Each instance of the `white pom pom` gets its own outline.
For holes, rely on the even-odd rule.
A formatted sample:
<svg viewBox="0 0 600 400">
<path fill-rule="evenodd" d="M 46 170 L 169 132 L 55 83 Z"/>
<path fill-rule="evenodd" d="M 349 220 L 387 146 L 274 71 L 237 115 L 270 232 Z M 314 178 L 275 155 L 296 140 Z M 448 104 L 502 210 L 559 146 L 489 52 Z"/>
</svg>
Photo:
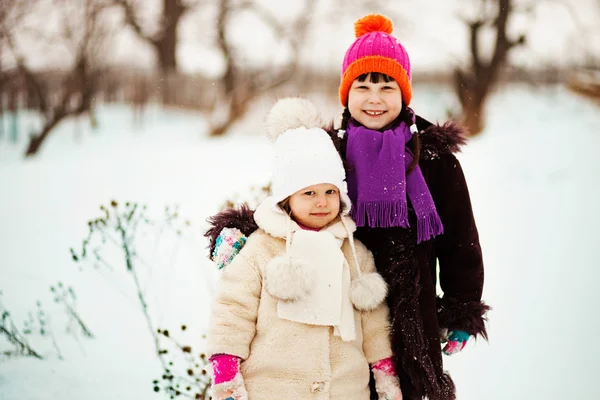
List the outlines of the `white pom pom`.
<svg viewBox="0 0 600 400">
<path fill-rule="evenodd" d="M 288 256 L 283 256 L 275 258 L 268 263 L 266 267 L 266 289 L 269 294 L 278 300 L 287 301 L 295 301 L 305 297 L 311 292 L 314 277 L 307 262 L 297 259 L 292 259 Z"/>
<path fill-rule="evenodd" d="M 277 139 L 279 135 L 288 130 L 301 127 L 312 128 L 320 128 L 324 125 L 316 107 L 312 102 L 306 99 L 297 97 L 280 99 L 270 110 L 266 118 L 266 129 L 268 138 L 273 142 Z"/>
<path fill-rule="evenodd" d="M 367 273 L 352 281 L 351 294 L 351 300 L 355 308 L 360 311 L 370 311 L 376 308 L 384 301 L 387 294 L 387 285 L 383 278 L 377 273 Z"/>
</svg>

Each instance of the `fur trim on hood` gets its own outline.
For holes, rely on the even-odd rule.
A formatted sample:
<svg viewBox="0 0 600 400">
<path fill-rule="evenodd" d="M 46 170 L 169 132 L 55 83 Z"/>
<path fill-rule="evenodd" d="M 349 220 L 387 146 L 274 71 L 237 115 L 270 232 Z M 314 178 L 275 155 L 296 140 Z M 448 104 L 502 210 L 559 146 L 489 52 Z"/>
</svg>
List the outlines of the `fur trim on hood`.
<svg viewBox="0 0 600 400">
<path fill-rule="evenodd" d="M 419 117 L 417 119 L 417 125 L 420 131 L 420 143 L 421 159 L 430 160 L 438 158 L 440 154 L 449 153 L 457 153 L 461 151 L 461 147 L 466 144 L 467 139 L 465 129 L 459 124 L 455 122 L 449 121 L 441 125 L 433 124 Z"/>
<path fill-rule="evenodd" d="M 292 232 L 301 229 L 297 223 L 293 220 L 280 208 L 271 196 L 262 202 L 257 208 L 253 216 L 258 226 L 272 236 L 279 238 L 286 239 L 291 229 Z M 356 229 L 356 225 L 353 220 L 349 217 L 347 213 L 341 213 L 339 218 L 322 230 L 332 233 L 336 237 L 340 239 L 348 238 Z"/>
</svg>

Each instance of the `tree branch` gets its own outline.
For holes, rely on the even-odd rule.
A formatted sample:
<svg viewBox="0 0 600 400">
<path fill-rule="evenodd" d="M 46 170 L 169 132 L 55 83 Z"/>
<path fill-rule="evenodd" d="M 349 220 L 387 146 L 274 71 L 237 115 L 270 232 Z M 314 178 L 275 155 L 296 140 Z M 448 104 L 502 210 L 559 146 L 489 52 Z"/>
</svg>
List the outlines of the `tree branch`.
<svg viewBox="0 0 600 400">
<path fill-rule="evenodd" d="M 478 37 L 481 27 L 484 27 L 485 22 L 481 20 L 477 20 L 469 23 L 470 37 L 470 46 L 472 58 L 473 68 L 476 75 L 480 74 L 482 67 L 482 61 L 480 58 L 479 48 Z"/>
<path fill-rule="evenodd" d="M 250 0 L 247 0 L 240 3 L 236 8 L 239 10 L 248 10 L 253 12 L 270 27 L 272 28 L 279 37 L 283 37 L 285 34 L 285 29 L 283 25 L 278 22 L 274 15 L 269 12 L 266 8 Z"/>
<path fill-rule="evenodd" d="M 511 9 L 511 0 L 498 0 L 498 14 L 494 23 L 497 32 L 496 43 L 490 66 L 497 65 L 503 60 L 506 55 L 509 45 L 506 33 L 507 22 Z"/>
<path fill-rule="evenodd" d="M 140 23 L 137 18 L 134 7 L 129 0 L 113 0 L 115 5 L 119 6 L 123 9 L 125 16 L 125 23 L 131 27 L 137 35 L 141 39 L 155 46 L 157 45 L 158 39 L 147 34 L 143 29 Z"/>
<path fill-rule="evenodd" d="M 31 85 L 39 102 L 41 112 L 45 117 L 46 119 L 50 118 L 50 108 L 40 84 L 34 75 L 27 66 L 23 55 L 17 50 L 12 36 L 10 32 L 6 31 L 5 26 L 1 26 L 2 30 L 9 48 L 17 64 L 17 68 L 25 78 L 27 84 Z"/>
<path fill-rule="evenodd" d="M 182 16 L 193 8 L 192 6 L 184 4 L 181 0 L 163 0 L 163 10 L 159 33 L 155 34 L 156 41 L 160 41 L 160 38 L 164 37 L 164 32 L 169 30 L 174 26 L 178 24 Z"/>
<path fill-rule="evenodd" d="M 521 34 L 517 40 L 509 41 L 508 44 L 508 50 L 512 49 L 512 48 L 520 46 L 525 44 L 526 42 L 526 35 L 522 34 Z"/>
</svg>

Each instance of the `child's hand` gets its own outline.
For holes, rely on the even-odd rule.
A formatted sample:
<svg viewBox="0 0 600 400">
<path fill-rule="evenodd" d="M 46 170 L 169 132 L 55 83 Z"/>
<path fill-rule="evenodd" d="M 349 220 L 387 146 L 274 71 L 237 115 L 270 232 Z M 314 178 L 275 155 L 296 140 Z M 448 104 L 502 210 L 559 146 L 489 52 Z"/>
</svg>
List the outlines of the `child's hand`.
<svg viewBox="0 0 600 400">
<path fill-rule="evenodd" d="M 223 354 L 213 356 L 210 360 L 212 365 L 213 375 L 213 398 L 216 400 L 248 400 L 248 394 L 245 387 L 242 375 L 239 371 L 239 358 L 235 356 Z"/>
<path fill-rule="evenodd" d="M 446 355 L 452 355 L 457 353 L 463 350 L 466 345 L 470 335 L 466 332 L 457 330 L 446 333 L 442 332 L 442 343 L 446 343 L 446 345 L 443 349 L 443 353 Z"/>
<path fill-rule="evenodd" d="M 375 382 L 376 389 L 378 396 L 378 400 L 402 400 L 402 395 L 397 376 L 393 375 L 385 375 L 385 373 L 381 371 L 373 370 Z"/>
<path fill-rule="evenodd" d="M 402 400 L 402 395 L 397 375 L 391 358 L 387 358 L 377 362 L 372 365 L 372 370 L 375 382 L 375 386 L 378 397 L 379 400 Z"/>
<path fill-rule="evenodd" d="M 224 228 L 217 238 L 214 251 L 212 257 L 217 264 L 219 270 L 228 265 L 239 252 L 245 244 L 247 239 L 245 235 L 237 228 Z"/>
</svg>

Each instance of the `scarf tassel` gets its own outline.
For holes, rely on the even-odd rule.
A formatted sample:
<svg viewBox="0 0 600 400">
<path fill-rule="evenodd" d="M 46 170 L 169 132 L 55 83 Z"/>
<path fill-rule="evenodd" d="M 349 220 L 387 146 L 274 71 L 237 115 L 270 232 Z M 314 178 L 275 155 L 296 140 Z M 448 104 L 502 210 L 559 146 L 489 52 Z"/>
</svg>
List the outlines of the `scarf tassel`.
<svg viewBox="0 0 600 400">
<path fill-rule="evenodd" d="M 365 202 L 359 201 L 357 205 L 352 210 L 352 217 L 357 226 L 383 227 L 384 228 L 400 226 L 405 228 L 409 228 L 408 215 L 406 204 L 400 201 L 381 201 Z"/>
<path fill-rule="evenodd" d="M 418 236 L 417 243 L 428 240 L 435 236 L 439 235 L 443 233 L 443 226 L 440 218 L 437 212 L 432 212 L 425 215 L 418 217 Z"/>
</svg>

